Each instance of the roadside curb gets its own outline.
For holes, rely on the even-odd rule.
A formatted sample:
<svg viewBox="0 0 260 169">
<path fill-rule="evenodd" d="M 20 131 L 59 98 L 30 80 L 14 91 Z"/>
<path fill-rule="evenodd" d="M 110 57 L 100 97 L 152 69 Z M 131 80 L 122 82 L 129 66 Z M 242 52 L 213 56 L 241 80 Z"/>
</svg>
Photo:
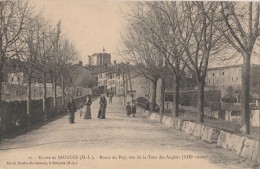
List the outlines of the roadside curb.
<svg viewBox="0 0 260 169">
<path fill-rule="evenodd" d="M 251 160 L 256 163 L 260 164 L 260 145 L 259 140 L 236 134 L 202 124 L 194 122 L 164 115 L 161 121 L 161 115 L 157 113 L 151 112 L 140 107 L 137 107 L 137 113 L 143 114 L 146 117 L 150 120 L 158 122 L 166 125 L 166 126 L 174 128 L 183 132 L 189 135 L 192 135 L 199 138 L 204 141 L 211 144 L 216 144 L 221 147 L 225 149 L 229 150 L 243 157 Z"/>
</svg>

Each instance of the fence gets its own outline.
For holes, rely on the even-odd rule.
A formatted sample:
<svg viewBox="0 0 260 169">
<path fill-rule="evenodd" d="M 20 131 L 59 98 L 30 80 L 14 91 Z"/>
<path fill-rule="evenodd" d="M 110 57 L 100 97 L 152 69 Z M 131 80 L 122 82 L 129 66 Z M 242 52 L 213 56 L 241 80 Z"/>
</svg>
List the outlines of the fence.
<svg viewBox="0 0 260 169">
<path fill-rule="evenodd" d="M 27 116 L 28 118 L 27 111 L 27 103 L 26 99 L 21 101 L 4 102 L 0 102 L 0 134 L 14 132 L 12 131 L 17 130 L 26 126 Z M 46 109 L 47 117 L 51 118 L 60 114 L 62 114 L 66 113 L 66 107 L 63 107 L 62 103 L 62 99 L 61 97 L 57 97 L 57 106 L 55 110 L 54 105 L 54 103 L 53 98 L 47 98 L 46 101 L 46 105 L 47 111 Z M 35 124 L 39 122 L 44 120 L 45 115 L 43 111 L 42 112 L 43 107 L 43 103 L 42 100 L 32 100 L 31 105 L 31 120 L 32 124 Z M 82 105 L 85 99 L 85 95 L 80 97 L 74 98 L 75 103 L 78 108 Z M 65 106 L 67 103 L 67 101 L 65 101 Z"/>
</svg>

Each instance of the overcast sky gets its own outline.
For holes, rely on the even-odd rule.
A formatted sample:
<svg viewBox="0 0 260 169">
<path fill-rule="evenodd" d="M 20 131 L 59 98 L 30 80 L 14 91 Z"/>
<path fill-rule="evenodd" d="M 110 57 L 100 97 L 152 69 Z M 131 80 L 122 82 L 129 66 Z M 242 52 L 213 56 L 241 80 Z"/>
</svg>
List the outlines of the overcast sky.
<svg viewBox="0 0 260 169">
<path fill-rule="evenodd" d="M 63 35 L 64 35 L 74 43 L 80 54 L 81 59 L 85 65 L 88 63 L 88 55 L 95 53 L 102 52 L 104 46 L 107 53 L 111 53 L 112 57 L 112 61 L 116 59 L 117 60 L 122 60 L 118 53 L 118 49 L 120 45 L 120 32 L 124 26 L 120 6 L 122 6 L 123 2 L 107 1 L 98 0 L 94 1 L 86 0 L 30 0 L 29 2 L 34 6 L 36 13 L 42 10 L 47 19 L 50 19 L 54 26 L 61 18 L 62 22 L 61 29 Z"/>
<path fill-rule="evenodd" d="M 126 24 L 123 18 L 122 11 L 127 12 L 125 7 L 125 1 L 118 2 L 120 1 L 102 0 L 29 0 L 30 4 L 35 6 L 35 12 L 43 11 L 43 12 L 47 19 L 51 20 L 51 22 L 54 26 L 61 18 L 62 22 L 61 29 L 63 35 L 64 35 L 74 43 L 77 49 L 84 64 L 88 64 L 88 55 L 92 55 L 94 53 L 102 52 L 104 46 L 107 53 L 111 53 L 112 59 L 112 63 L 114 59 L 120 61 L 122 60 L 118 53 L 118 47 L 120 50 L 120 33 L 124 28 Z M 259 54 L 252 56 L 252 63 L 260 64 L 260 58 Z M 242 63 L 242 59 L 236 63 L 237 64 Z M 260 53 L 260 49 L 256 49 L 257 53 Z M 213 67 L 216 65 L 212 65 Z"/>
</svg>

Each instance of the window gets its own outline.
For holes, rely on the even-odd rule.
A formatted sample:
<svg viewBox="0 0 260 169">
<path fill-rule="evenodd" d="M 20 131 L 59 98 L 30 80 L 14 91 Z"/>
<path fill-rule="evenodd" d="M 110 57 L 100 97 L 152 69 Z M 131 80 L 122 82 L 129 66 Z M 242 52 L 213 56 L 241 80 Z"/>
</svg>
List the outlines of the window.
<svg viewBox="0 0 260 169">
<path fill-rule="evenodd" d="M 11 78 L 11 82 L 15 81 L 13 80 L 15 79 Z"/>
<path fill-rule="evenodd" d="M 233 78 L 232 76 L 232 80 L 233 82 Z"/>
<path fill-rule="evenodd" d="M 214 73 L 211 75 L 214 76 Z"/>
<path fill-rule="evenodd" d="M 17 80 L 19 84 L 20 82 L 20 77 L 18 75 Z"/>
<path fill-rule="evenodd" d="M 222 72 L 222 75 L 224 75 L 224 72 Z"/>
<path fill-rule="evenodd" d="M 238 81 L 238 77 L 236 77 L 236 81 Z"/>
<path fill-rule="evenodd" d="M 209 79 L 209 83 L 210 85 L 210 81 Z"/>
</svg>

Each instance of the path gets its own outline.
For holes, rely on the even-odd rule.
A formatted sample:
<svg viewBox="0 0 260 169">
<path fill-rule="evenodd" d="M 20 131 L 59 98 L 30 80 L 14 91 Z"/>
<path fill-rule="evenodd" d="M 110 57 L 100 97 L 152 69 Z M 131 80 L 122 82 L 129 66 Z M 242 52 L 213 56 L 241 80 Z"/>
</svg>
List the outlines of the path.
<svg viewBox="0 0 260 169">
<path fill-rule="evenodd" d="M 206 168 L 217 169 L 228 168 L 226 169 L 249 168 L 251 164 L 247 161 L 231 152 L 221 149 L 214 144 L 210 145 L 194 137 L 185 134 L 172 128 L 168 128 L 162 124 L 156 123 L 148 120 L 138 113 L 136 118 L 130 118 L 125 115 L 125 111 L 120 98 L 114 97 L 113 103 L 108 105 L 107 110 L 106 119 L 96 119 L 99 105 L 97 100 L 92 103 L 92 115 L 93 119 L 89 120 L 79 119 L 79 111 L 76 113 L 75 124 L 69 124 L 66 116 L 65 116 L 37 129 L 13 139 L 2 140 L 0 144 L 0 169 L 13 168 L 80 168 L 88 169 L 97 168 L 111 168 L 115 169 L 136 168 L 147 168 L 151 169 L 164 168 L 183 168 L 202 169 Z M 84 155 L 85 159 L 81 159 Z"/>
</svg>

